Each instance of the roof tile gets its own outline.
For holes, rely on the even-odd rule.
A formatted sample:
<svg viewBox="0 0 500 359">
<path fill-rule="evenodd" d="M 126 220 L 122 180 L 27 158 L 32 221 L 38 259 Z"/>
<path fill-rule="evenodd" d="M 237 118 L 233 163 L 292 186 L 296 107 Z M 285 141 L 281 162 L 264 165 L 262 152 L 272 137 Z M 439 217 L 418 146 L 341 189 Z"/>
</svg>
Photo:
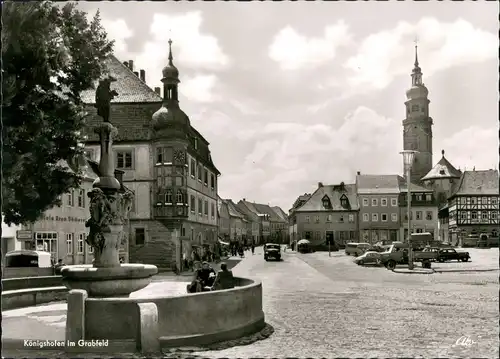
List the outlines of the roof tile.
<svg viewBox="0 0 500 359">
<path fill-rule="evenodd" d="M 127 67 L 114 56 L 112 54 L 107 62 L 107 66 L 110 73 L 117 80 L 111 83 L 111 89 L 118 91 L 118 96 L 113 99 L 112 103 L 158 103 L 163 101 L 162 97 L 153 90 Z M 81 96 L 84 103 L 89 104 L 95 104 L 95 89 L 91 89 L 83 92 Z"/>
<path fill-rule="evenodd" d="M 423 181 L 428 180 L 436 179 L 457 178 L 461 178 L 461 172 L 458 170 L 445 158 L 443 152 L 443 155 L 439 162 L 422 178 Z"/>
<path fill-rule="evenodd" d="M 357 175 L 356 179 L 357 189 L 359 194 L 385 194 L 398 193 L 400 192 L 399 185 L 399 180 L 398 175 Z"/>
<path fill-rule="evenodd" d="M 230 199 L 223 199 L 224 203 L 226 203 L 228 208 L 229 214 L 231 217 L 235 217 L 245 219 L 245 217 L 243 213 L 238 209 L 234 202 Z"/>
<path fill-rule="evenodd" d="M 460 179 L 460 181 L 454 194 L 452 195 L 499 195 L 499 175 L 497 170 L 479 170 L 477 171 L 464 171 Z"/>
<path fill-rule="evenodd" d="M 412 183 L 411 186 L 411 192 L 434 192 L 430 189 L 428 189 L 417 184 Z M 399 186 L 400 192 L 406 192 L 407 190 L 407 186 L 406 179 L 400 176 L 398 176 Z"/>
<path fill-rule="evenodd" d="M 276 212 L 280 218 L 281 218 L 286 221 L 288 221 L 288 217 L 286 213 L 278 206 L 274 206 L 273 208 L 272 206 L 272 210 Z"/>
<path fill-rule="evenodd" d="M 324 185 L 318 188 L 311 196 L 308 201 L 296 210 L 296 212 L 306 212 L 329 211 L 354 211 L 359 209 L 359 207 L 356 190 L 356 185 L 352 184 L 348 184 L 346 185 Z M 350 207 L 348 208 L 341 207 L 341 197 L 345 195 L 349 201 Z M 326 194 L 330 200 L 332 209 L 328 209 L 323 206 L 323 199 Z"/>
</svg>

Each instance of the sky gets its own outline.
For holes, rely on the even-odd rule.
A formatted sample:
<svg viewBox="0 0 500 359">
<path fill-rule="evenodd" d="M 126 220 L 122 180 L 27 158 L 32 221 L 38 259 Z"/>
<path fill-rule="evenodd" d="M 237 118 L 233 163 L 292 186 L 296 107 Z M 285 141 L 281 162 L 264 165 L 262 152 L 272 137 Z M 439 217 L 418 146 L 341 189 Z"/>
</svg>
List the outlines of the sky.
<svg viewBox="0 0 500 359">
<path fill-rule="evenodd" d="M 180 106 L 189 116 L 192 124 L 209 142 L 214 162 L 222 174 L 219 180 L 219 193 L 222 198 L 241 199 L 281 206 L 286 212 L 300 194 L 313 192 L 319 184 L 354 183 L 356 171 L 366 174 L 398 174 L 402 172 L 402 121 L 405 116 L 405 92 L 411 85 L 415 40 L 418 39 L 418 54 L 424 82 L 429 90 L 430 114 L 434 121 L 433 132 L 434 164 L 440 159 L 442 150 L 455 167 L 462 169 L 492 169 L 498 167 L 498 4 L 491 2 L 406 2 L 80 2 L 78 7 L 93 16 L 98 8 L 109 38 L 115 40 L 114 54 L 122 61 L 134 60 L 134 68 L 146 70 L 146 82 L 153 88 L 161 85 L 161 70 L 167 63 L 168 39 L 172 37 L 174 62 L 180 72 Z"/>
</svg>

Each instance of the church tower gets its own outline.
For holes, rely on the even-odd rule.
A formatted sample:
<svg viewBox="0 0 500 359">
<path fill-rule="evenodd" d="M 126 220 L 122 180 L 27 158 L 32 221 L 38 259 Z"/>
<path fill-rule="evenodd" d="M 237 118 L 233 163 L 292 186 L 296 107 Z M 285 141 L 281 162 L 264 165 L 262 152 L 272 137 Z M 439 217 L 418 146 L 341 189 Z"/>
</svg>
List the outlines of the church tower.
<svg viewBox="0 0 500 359">
<path fill-rule="evenodd" d="M 406 118 L 402 121 L 403 127 L 403 144 L 404 150 L 413 150 L 417 151 L 411 173 L 411 183 L 420 183 L 421 178 L 425 176 L 432 168 L 432 129 L 433 121 L 429 114 L 429 107 L 428 90 L 422 82 L 422 72 L 418 60 L 417 46 L 415 46 L 415 60 L 414 67 L 411 74 L 412 82 L 412 86 L 406 93 L 407 101 L 405 102 L 406 110 Z"/>
</svg>

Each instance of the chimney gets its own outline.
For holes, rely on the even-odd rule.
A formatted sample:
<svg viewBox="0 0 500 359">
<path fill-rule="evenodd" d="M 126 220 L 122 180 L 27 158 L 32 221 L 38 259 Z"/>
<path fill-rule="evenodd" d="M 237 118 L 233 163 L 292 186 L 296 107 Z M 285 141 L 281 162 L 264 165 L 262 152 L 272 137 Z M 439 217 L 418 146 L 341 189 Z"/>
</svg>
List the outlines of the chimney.
<svg viewBox="0 0 500 359">
<path fill-rule="evenodd" d="M 123 64 L 128 68 L 129 68 L 129 64 L 128 61 L 124 61 Z"/>
<path fill-rule="evenodd" d="M 133 60 L 129 60 L 128 62 L 129 66 L 129 68 L 133 73 L 134 69 L 134 65 Z"/>
<path fill-rule="evenodd" d="M 138 77 L 139 77 L 139 73 L 136 71 L 132 72 Z"/>
<path fill-rule="evenodd" d="M 146 80 L 145 75 L 145 70 L 141 69 L 140 72 L 140 78 L 143 82 L 147 82 L 144 80 Z"/>
<path fill-rule="evenodd" d="M 161 95 L 161 91 L 160 87 L 155 87 L 154 90 L 160 97 Z"/>
<path fill-rule="evenodd" d="M 318 188 L 323 187 L 323 183 L 322 182 L 318 182 L 318 187 L 320 187 Z"/>
<path fill-rule="evenodd" d="M 357 174 L 358 176 L 362 174 L 361 173 L 360 171 L 357 171 Z"/>
</svg>

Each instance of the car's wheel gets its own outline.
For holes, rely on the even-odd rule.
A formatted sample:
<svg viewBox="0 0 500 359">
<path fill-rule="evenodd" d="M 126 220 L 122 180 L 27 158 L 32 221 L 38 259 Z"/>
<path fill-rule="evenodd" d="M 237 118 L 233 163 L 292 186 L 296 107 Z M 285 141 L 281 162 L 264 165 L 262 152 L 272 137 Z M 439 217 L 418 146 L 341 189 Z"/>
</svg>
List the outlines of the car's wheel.
<svg viewBox="0 0 500 359">
<path fill-rule="evenodd" d="M 360 265 L 363 265 L 364 264 L 363 260 L 361 260 L 357 263 Z"/>
<path fill-rule="evenodd" d="M 444 261 L 444 259 L 442 258 L 438 258 L 438 262 L 443 263 Z"/>
<path fill-rule="evenodd" d="M 462 262 L 468 262 L 469 258 L 470 257 L 464 257 L 463 259 L 462 257 Z"/>
<path fill-rule="evenodd" d="M 393 260 L 389 260 L 387 264 L 387 268 L 391 270 L 395 269 L 396 266 L 396 262 Z"/>
</svg>

